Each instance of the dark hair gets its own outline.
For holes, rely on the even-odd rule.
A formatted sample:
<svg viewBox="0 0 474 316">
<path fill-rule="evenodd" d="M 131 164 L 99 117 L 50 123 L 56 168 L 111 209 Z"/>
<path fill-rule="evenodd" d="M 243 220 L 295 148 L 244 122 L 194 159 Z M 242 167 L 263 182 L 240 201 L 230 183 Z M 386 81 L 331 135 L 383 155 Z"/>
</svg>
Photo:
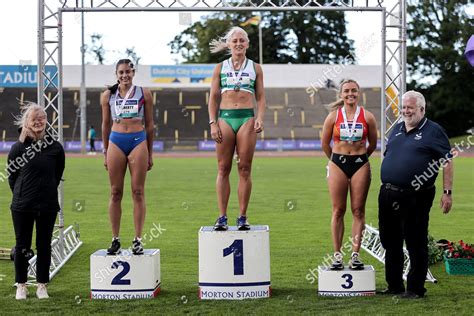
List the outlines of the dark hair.
<svg viewBox="0 0 474 316">
<path fill-rule="evenodd" d="M 133 70 L 135 70 L 134 65 L 130 59 L 120 59 L 116 64 L 116 72 L 118 69 L 119 65 L 124 64 L 128 64 L 129 67 Z M 111 91 L 111 93 L 115 93 L 117 91 L 119 84 L 118 80 L 117 83 L 111 86 L 106 87 Z"/>
</svg>

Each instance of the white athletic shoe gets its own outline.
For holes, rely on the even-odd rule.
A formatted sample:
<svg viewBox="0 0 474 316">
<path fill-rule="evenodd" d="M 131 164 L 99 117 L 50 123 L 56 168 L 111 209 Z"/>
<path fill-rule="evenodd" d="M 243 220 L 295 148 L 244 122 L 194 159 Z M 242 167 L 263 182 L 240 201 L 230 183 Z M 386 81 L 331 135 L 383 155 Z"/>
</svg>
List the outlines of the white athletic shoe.
<svg viewBox="0 0 474 316">
<path fill-rule="evenodd" d="M 343 270 L 344 268 L 343 259 L 343 255 L 339 252 L 335 252 L 334 254 L 333 261 L 330 267 L 330 270 Z"/>
<path fill-rule="evenodd" d="M 42 283 L 38 283 L 37 288 L 36 294 L 39 300 L 40 299 L 45 299 L 49 298 L 49 296 L 47 292 L 47 289 L 46 284 Z"/>
<path fill-rule="evenodd" d="M 18 283 L 17 285 L 16 296 L 16 300 L 26 300 L 28 294 L 28 290 L 26 286 L 26 284 L 22 283 Z"/>
</svg>

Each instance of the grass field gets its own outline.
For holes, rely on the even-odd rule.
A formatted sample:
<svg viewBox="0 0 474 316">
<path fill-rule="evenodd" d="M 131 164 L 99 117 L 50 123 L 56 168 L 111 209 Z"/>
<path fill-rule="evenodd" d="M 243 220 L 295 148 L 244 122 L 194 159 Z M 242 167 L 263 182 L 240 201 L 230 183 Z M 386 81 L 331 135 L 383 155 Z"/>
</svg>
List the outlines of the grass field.
<svg viewBox="0 0 474 316">
<path fill-rule="evenodd" d="M 116 301 L 93 301 L 89 300 L 89 256 L 98 249 L 108 247 L 110 240 L 110 227 L 107 214 L 108 180 L 100 158 L 68 158 L 66 162 L 64 211 L 67 225 L 78 223 L 84 244 L 49 285 L 50 300 L 42 301 L 34 298 L 34 289 L 30 289 L 30 297 L 25 303 L 14 300 L 14 269 L 12 261 L 0 260 L 0 314 L 52 313 L 77 314 L 101 313 L 106 314 L 181 314 L 185 313 L 200 314 L 208 313 L 257 314 L 320 314 L 458 314 L 471 315 L 474 308 L 474 276 L 451 276 L 446 274 L 443 262 L 429 267 L 439 282 L 435 284 L 427 283 L 428 295 L 424 300 L 401 301 L 391 297 L 325 298 L 317 296 L 317 284 L 310 284 L 306 278 L 307 273 L 321 264 L 325 255 L 332 251 L 330 239 L 330 204 L 325 177 L 325 158 L 270 158 L 256 157 L 253 168 L 253 190 L 249 210 L 250 224 L 266 224 L 270 226 L 272 298 L 254 301 L 199 301 L 197 297 L 198 269 L 198 230 L 200 226 L 212 225 L 217 215 L 214 185 L 216 172 L 215 158 L 156 158 L 154 169 L 149 173 L 146 189 L 148 212 L 144 232 L 149 231 L 157 223 L 165 230 L 160 237 L 148 242 L 146 248 L 161 248 L 162 293 L 154 300 Z M 430 233 L 437 239 L 474 241 L 474 223 L 472 193 L 474 182 L 474 159 L 460 157 L 455 159 L 454 207 L 450 215 L 443 215 L 439 207 L 439 184 L 430 220 Z M 13 247 L 14 237 L 9 206 L 11 196 L 7 183 L 0 183 L 0 247 Z M 380 159 L 372 158 L 373 180 L 367 203 L 366 222 L 377 227 L 377 197 L 379 181 Z M 122 246 L 128 247 L 133 236 L 131 199 L 127 180 L 122 221 Z M 383 265 L 362 250 L 363 261 L 376 267 L 377 288 L 385 288 Z M 234 169 L 229 214 L 232 222 L 237 215 L 236 183 L 237 179 Z M 85 203 L 82 212 L 75 211 L 72 203 L 77 200 Z M 284 208 L 289 199 L 297 206 L 292 211 Z M 351 215 L 346 215 L 346 227 L 350 227 Z M 0 165 L 4 165 L 5 156 L 0 158 Z"/>
</svg>

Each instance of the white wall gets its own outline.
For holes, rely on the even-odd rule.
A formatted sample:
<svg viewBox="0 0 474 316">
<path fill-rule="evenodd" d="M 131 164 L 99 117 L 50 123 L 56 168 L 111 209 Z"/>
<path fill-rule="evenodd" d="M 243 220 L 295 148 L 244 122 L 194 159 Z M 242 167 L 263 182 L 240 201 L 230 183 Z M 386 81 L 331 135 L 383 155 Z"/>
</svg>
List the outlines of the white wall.
<svg viewBox="0 0 474 316">
<path fill-rule="evenodd" d="M 317 64 L 295 65 L 263 64 L 264 78 L 264 86 L 270 88 L 304 88 L 311 89 L 312 86 L 318 88 L 322 87 L 327 79 L 331 79 L 334 83 L 338 83 L 343 79 L 351 78 L 357 80 L 361 87 L 381 87 L 382 73 L 382 66 L 334 65 L 321 65 Z M 111 85 L 116 82 L 115 71 L 115 66 L 95 65 L 86 65 L 86 86 L 90 88 L 105 88 L 106 85 Z M 153 82 L 151 75 L 150 66 L 139 64 L 134 81 L 135 84 L 148 87 L 173 87 L 177 88 L 188 87 L 210 87 L 210 83 L 170 83 L 166 84 Z M 64 68 L 63 84 L 65 88 L 76 88 L 80 86 L 81 70 L 80 66 L 66 66 Z"/>
</svg>

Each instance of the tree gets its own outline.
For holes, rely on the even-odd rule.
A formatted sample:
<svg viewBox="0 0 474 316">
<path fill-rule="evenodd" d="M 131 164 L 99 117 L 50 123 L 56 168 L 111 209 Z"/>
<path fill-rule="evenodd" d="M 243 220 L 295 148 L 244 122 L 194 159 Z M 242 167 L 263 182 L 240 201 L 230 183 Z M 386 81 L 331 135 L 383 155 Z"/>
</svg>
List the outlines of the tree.
<svg viewBox="0 0 474 316">
<path fill-rule="evenodd" d="M 346 35 L 346 24 L 343 12 L 315 11 L 303 11 L 299 12 L 281 11 L 267 11 L 261 13 L 263 52 L 264 63 L 345 63 L 352 59 L 345 58 L 353 53 L 353 41 L 348 39 Z M 201 21 L 195 23 L 178 35 L 169 44 L 172 54 L 181 54 L 186 63 L 216 63 L 221 61 L 225 58 L 224 54 L 210 54 L 209 49 L 209 44 L 212 39 L 223 35 L 231 26 L 237 26 L 246 21 L 252 16 L 252 12 L 225 12 L 211 15 Z M 258 62 L 258 26 L 251 25 L 243 28 L 248 32 L 251 45 L 247 51 L 247 56 Z"/>
<path fill-rule="evenodd" d="M 408 24 L 408 30 L 409 45 L 407 49 L 407 57 L 408 69 L 411 79 L 407 88 L 423 91 L 427 100 L 427 115 L 439 123 L 446 129 L 449 136 L 464 135 L 466 130 L 474 126 L 474 108 L 471 103 L 474 98 L 474 71 L 467 61 L 464 56 L 464 49 L 469 38 L 474 32 L 473 20 L 465 13 L 469 0 L 451 0 L 417 1 L 411 0 L 407 9 L 411 19 Z M 434 84 L 429 84 L 425 78 L 429 78 Z"/>
<path fill-rule="evenodd" d="M 87 54 L 91 55 L 94 61 L 95 61 L 99 64 L 104 64 L 106 51 L 104 48 L 102 40 L 103 35 L 98 33 L 93 33 L 91 36 L 91 44 L 89 45 L 85 45 L 85 49 Z"/>
<path fill-rule="evenodd" d="M 142 57 L 139 57 L 135 50 L 135 47 L 130 47 L 132 48 L 126 48 L 125 53 L 126 56 L 133 61 L 136 66 L 138 65 L 141 58 Z"/>
</svg>

